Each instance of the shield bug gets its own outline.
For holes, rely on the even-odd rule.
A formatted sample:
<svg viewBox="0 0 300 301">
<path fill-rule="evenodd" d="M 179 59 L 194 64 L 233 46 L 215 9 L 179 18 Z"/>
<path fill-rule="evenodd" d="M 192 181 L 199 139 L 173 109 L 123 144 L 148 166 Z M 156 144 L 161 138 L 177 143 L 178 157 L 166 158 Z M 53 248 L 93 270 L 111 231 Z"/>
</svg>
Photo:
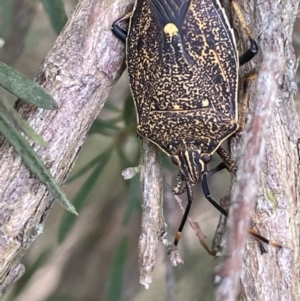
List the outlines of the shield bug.
<svg viewBox="0 0 300 301">
<path fill-rule="evenodd" d="M 227 216 L 227 212 L 211 198 L 206 178 L 226 167 L 231 172 L 236 169 L 235 164 L 221 145 L 225 140 L 237 132 L 244 123 L 245 114 L 238 115 L 238 73 L 239 67 L 253 58 L 258 50 L 257 45 L 253 38 L 235 1 L 231 2 L 243 27 L 246 31 L 250 42 L 250 48 L 239 58 L 234 34 L 224 10 L 218 0 L 137 0 L 131 14 L 114 22 L 112 30 L 115 35 L 126 42 L 126 58 L 130 85 L 137 113 L 137 134 L 142 138 L 148 139 L 171 157 L 173 163 L 180 168 L 173 189 L 174 194 L 187 193 L 188 203 L 174 242 L 177 245 L 193 200 L 192 186 L 201 182 L 205 196 L 217 209 Z M 224 161 L 213 170 L 208 170 L 208 164 L 216 151 Z M 119 22 L 130 17 L 128 33 L 120 27 Z M 243 97 L 242 106 L 247 107 L 247 97 Z"/>
</svg>

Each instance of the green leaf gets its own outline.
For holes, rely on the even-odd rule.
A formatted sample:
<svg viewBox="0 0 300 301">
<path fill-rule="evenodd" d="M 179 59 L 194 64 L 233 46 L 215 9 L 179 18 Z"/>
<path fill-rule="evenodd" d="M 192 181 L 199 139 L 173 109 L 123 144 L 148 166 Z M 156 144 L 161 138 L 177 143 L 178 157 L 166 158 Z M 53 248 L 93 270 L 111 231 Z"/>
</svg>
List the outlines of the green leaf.
<svg viewBox="0 0 300 301">
<path fill-rule="evenodd" d="M 122 111 L 109 100 L 107 100 L 103 108 L 104 109 L 114 112 L 118 112 L 118 113 Z"/>
<path fill-rule="evenodd" d="M 114 257 L 111 268 L 109 280 L 108 285 L 107 297 L 106 300 L 111 301 L 121 301 L 122 299 L 123 278 L 124 274 L 124 270 L 127 254 L 127 240 L 125 237 L 120 244 Z"/>
<path fill-rule="evenodd" d="M 14 17 L 13 19 L 14 13 L 14 2 L 10 0 L 1 0 L 0 3 L 0 10 L 6 13 L 1 13 L 0 30 L 0 36 L 5 40 L 10 39 L 8 38 L 12 35 L 13 23 Z"/>
<path fill-rule="evenodd" d="M 140 159 L 140 139 L 136 137 L 135 137 L 134 144 L 135 145 L 131 145 L 130 155 L 126 154 L 123 141 L 124 139 L 120 141 L 120 139 L 116 144 L 116 149 L 115 149 L 119 158 L 121 167 L 123 169 L 127 168 L 131 166 L 135 166 L 139 165 Z M 131 156 L 129 160 L 128 155 Z M 127 138 L 129 136 L 126 136 L 126 140 Z"/>
<path fill-rule="evenodd" d="M 26 140 L 9 121 L 4 114 L 0 111 L 0 131 L 3 135 L 11 144 L 14 148 L 16 152 L 20 155 L 24 162 L 30 170 L 47 188 L 54 198 L 67 210 L 77 215 L 76 209 L 74 207 L 68 200 L 63 192 L 43 163 L 34 151 Z"/>
<path fill-rule="evenodd" d="M 65 25 L 68 19 L 67 15 L 66 14 L 64 4 L 62 0 L 42 0 L 42 5 L 43 3 L 44 8 L 48 15 L 52 26 L 57 35 L 59 34 Z"/>
<path fill-rule="evenodd" d="M 127 157 L 124 151 L 124 149 L 123 145 L 117 145 L 116 152 L 119 158 L 120 162 L 120 163 L 122 170 L 130 166 L 134 166 L 134 165 Z"/>
<path fill-rule="evenodd" d="M 109 154 L 103 153 L 97 156 L 97 157 L 93 159 L 84 166 L 79 170 L 72 176 L 69 178 L 68 178 L 66 183 L 69 183 L 73 181 L 83 175 L 91 169 L 95 167 L 95 166 L 99 161 L 103 160 L 103 155 L 104 157 Z M 113 150 L 109 149 L 110 152 Z"/>
<path fill-rule="evenodd" d="M 11 300 L 17 299 L 18 294 L 21 292 L 28 283 L 37 270 L 43 265 L 50 256 L 51 254 L 50 250 L 45 250 L 41 252 L 38 256 L 36 260 L 34 261 L 32 265 L 26 266 L 26 273 L 16 282 L 14 286 L 14 290 L 12 291 Z"/>
<path fill-rule="evenodd" d="M 131 128 L 135 123 L 136 118 L 135 115 L 135 109 L 133 99 L 131 95 L 131 93 L 126 99 L 124 104 L 123 115 L 123 119 L 125 123 L 126 127 Z"/>
<path fill-rule="evenodd" d="M 126 201 L 127 206 L 123 221 L 123 225 L 126 225 L 130 219 L 135 210 L 141 206 L 140 191 L 140 178 L 137 174 L 136 176 L 129 180 L 125 182 L 127 187 L 127 203 Z"/>
<path fill-rule="evenodd" d="M 50 94 L 49 94 L 40 86 L 35 82 L 15 70 L 2 62 L 0 62 L 0 86 L 7 90 L 19 98 L 36 106 L 46 109 L 52 110 L 57 109 L 58 106 Z"/>
<path fill-rule="evenodd" d="M 70 301 L 72 300 L 71 296 L 63 295 L 61 296 L 56 294 L 58 294 L 56 291 L 54 294 L 48 297 L 45 301 Z"/>
<path fill-rule="evenodd" d="M 102 120 L 98 118 L 93 122 L 88 134 L 95 134 L 93 133 L 99 134 L 103 134 L 105 135 L 108 131 L 106 130 L 120 131 L 121 129 L 120 127 L 115 124 L 121 120 L 122 119 L 118 118 L 107 120 Z"/>
<path fill-rule="evenodd" d="M 94 170 L 85 182 L 77 193 L 73 201 L 74 206 L 80 211 L 87 199 L 93 188 L 97 183 L 98 179 L 107 163 L 111 155 L 112 151 L 113 150 L 109 149 L 104 152 L 98 158 L 99 161 L 97 165 Z M 60 243 L 64 240 L 69 232 L 73 226 L 75 222 L 74 216 L 68 215 L 65 214 L 62 219 L 58 235 L 58 239 Z"/>
<path fill-rule="evenodd" d="M 0 109 L 2 112 L 10 122 L 11 124 L 15 126 L 18 130 L 23 132 L 35 142 L 40 145 L 42 146 L 46 146 L 47 144 L 42 137 L 35 132 L 17 113 L 15 109 L 13 107 L 10 102 L 4 99 L 1 99 L 0 104 Z"/>
</svg>

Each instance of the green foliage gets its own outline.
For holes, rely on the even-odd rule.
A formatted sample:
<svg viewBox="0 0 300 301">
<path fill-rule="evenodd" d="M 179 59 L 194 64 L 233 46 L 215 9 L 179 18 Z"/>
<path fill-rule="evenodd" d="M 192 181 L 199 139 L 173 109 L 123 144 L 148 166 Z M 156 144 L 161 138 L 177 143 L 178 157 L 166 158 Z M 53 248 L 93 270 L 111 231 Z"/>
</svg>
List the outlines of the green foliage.
<svg viewBox="0 0 300 301">
<path fill-rule="evenodd" d="M 21 99 L 38 107 L 46 109 L 51 110 L 57 109 L 57 105 L 55 101 L 49 93 L 48 93 L 40 86 L 35 82 L 15 70 L 2 62 L 0 62 L 0 86 L 7 90 L 17 97 Z"/>
<path fill-rule="evenodd" d="M 115 124 L 121 121 L 120 117 L 113 119 L 111 119 L 108 121 L 103 120 L 99 119 L 96 119 L 91 128 L 89 134 L 100 134 L 106 136 L 111 136 L 116 131 L 120 131 L 121 129 L 120 127 Z"/>
<path fill-rule="evenodd" d="M 11 34 L 11 33 L 13 26 L 13 22 L 14 2 L 11 0 L 1 0 L 1 8 L 4 13 L 1 14 L 0 20 L 0 34 L 2 38 L 7 39 Z"/>
<path fill-rule="evenodd" d="M 47 145 L 43 138 L 34 131 L 17 113 L 13 107 L 10 102 L 3 98 L 1 99 L 0 100 L 0 114 L 4 116 L 10 124 L 10 126 L 14 126 L 17 130 L 24 133 L 25 134 L 32 140 L 36 143 L 40 145 L 45 147 Z M 3 131 L 0 126 L 0 132 L 4 132 Z M 11 138 L 14 139 L 14 137 Z"/>
<path fill-rule="evenodd" d="M 71 298 L 68 296 L 57 296 L 53 295 L 55 296 L 51 296 L 44 301 L 71 301 Z"/>
<path fill-rule="evenodd" d="M 41 266 L 46 262 L 50 255 L 50 251 L 48 250 L 46 250 L 41 253 L 40 253 L 35 261 L 31 266 L 26 269 L 26 272 L 20 279 L 16 284 L 14 288 L 13 293 L 11 296 L 11 299 L 14 299 L 23 289 L 34 274 L 39 268 Z"/>
<path fill-rule="evenodd" d="M 123 114 L 122 115 L 126 127 L 131 130 L 135 129 L 136 125 L 136 119 L 134 103 L 131 95 L 129 95 L 125 100 Z"/>
<path fill-rule="evenodd" d="M 73 213 L 77 215 L 76 210 L 73 205 L 69 202 L 67 198 L 47 169 L 34 151 L 26 140 L 15 127 L 5 115 L 0 112 L 0 130 L 2 135 L 8 140 L 15 150 L 20 156 L 33 174 L 44 184 L 51 193 L 59 202 L 64 208 Z"/>
<path fill-rule="evenodd" d="M 46 145 L 45 141 L 17 115 L 13 108 L 8 102 L 3 99 L 0 99 L 0 132 L 10 143 L 14 148 L 16 152 L 20 155 L 24 162 L 33 174 L 41 181 L 64 208 L 73 213 L 76 214 L 74 206 L 70 203 L 61 189 L 27 141 L 21 134 L 20 130 L 26 134 L 36 142 L 44 146 Z M 39 85 L 23 75 L 0 61 L 0 85 L 7 90 L 21 99 L 42 108 L 49 109 L 56 109 L 57 105 L 53 98 L 41 87 Z"/>
<path fill-rule="evenodd" d="M 120 173 L 125 168 L 138 165 L 140 153 L 137 147 L 135 155 L 131 151 L 131 158 L 129 158 L 124 148 L 124 140 L 136 135 L 135 132 L 136 124 L 133 101 L 131 95 L 129 95 L 124 103 L 123 110 L 119 109 L 109 101 L 105 104 L 104 109 L 109 112 L 110 118 L 106 120 L 100 119 L 95 120 L 90 130 L 89 135 L 94 134 L 102 135 L 112 137 L 114 138 L 112 145 L 93 159 L 89 161 L 66 181 L 69 183 L 76 180 L 90 171 L 93 170 L 92 172 L 85 181 L 77 193 L 72 202 L 78 211 L 80 212 L 80 210 L 87 201 L 93 189 L 101 180 L 102 172 L 109 160 L 112 153 L 115 152 L 119 158 L 120 166 Z M 140 201 L 139 184 L 139 177 L 135 177 L 132 179 L 125 182 L 125 186 L 127 189 L 127 207 L 123 222 L 125 224 L 129 221 L 133 213 L 139 206 Z M 60 244 L 64 240 L 76 221 L 74 216 L 65 214 L 61 221 L 58 238 Z"/>
<path fill-rule="evenodd" d="M 139 176 L 134 176 L 130 181 L 126 181 L 127 195 L 127 197 L 126 202 L 127 206 L 123 221 L 123 225 L 126 225 L 129 221 L 134 212 L 137 208 L 141 208 L 141 202 L 140 185 Z"/>
<path fill-rule="evenodd" d="M 68 18 L 65 11 L 64 4 L 62 0 L 41 0 L 45 10 L 49 16 L 50 22 L 53 28 L 57 35 L 59 34 L 66 23 Z"/>
<path fill-rule="evenodd" d="M 88 171 L 95 166 L 94 170 L 81 187 L 77 193 L 73 201 L 74 206 L 80 211 L 80 210 L 86 202 L 89 195 L 94 187 L 97 183 L 100 176 L 104 168 L 108 162 L 112 152 L 111 147 L 104 152 L 100 154 L 97 158 L 93 160 L 81 169 L 73 178 L 74 179 Z M 62 219 L 59 231 L 59 242 L 61 242 L 65 239 L 75 222 L 75 216 L 73 215 L 65 214 Z M 93 164 L 90 163 L 93 162 Z M 96 162 L 96 167 L 95 165 Z"/>
<path fill-rule="evenodd" d="M 32 173 L 45 185 L 50 192 L 59 202 L 64 208 L 73 213 L 76 214 L 74 206 L 70 203 L 61 189 L 27 141 L 21 134 L 20 130 L 26 134 L 36 142 L 45 147 L 46 144 L 42 137 L 41 137 L 20 118 L 9 103 L 3 99 L 0 99 L 0 132 L 10 143 L 23 160 Z M 57 105 L 53 98 L 41 87 L 36 83 L 0 61 L 0 86 L 7 90 L 21 99 L 39 107 L 47 109 L 56 109 Z"/>
<path fill-rule="evenodd" d="M 120 243 L 115 255 L 113 261 L 111 268 L 110 276 L 108 284 L 107 295 L 107 299 L 105 300 L 112 301 L 121 301 L 122 299 L 122 288 L 123 280 L 124 268 L 126 260 L 127 254 L 127 239 L 124 238 L 122 242 Z"/>
</svg>

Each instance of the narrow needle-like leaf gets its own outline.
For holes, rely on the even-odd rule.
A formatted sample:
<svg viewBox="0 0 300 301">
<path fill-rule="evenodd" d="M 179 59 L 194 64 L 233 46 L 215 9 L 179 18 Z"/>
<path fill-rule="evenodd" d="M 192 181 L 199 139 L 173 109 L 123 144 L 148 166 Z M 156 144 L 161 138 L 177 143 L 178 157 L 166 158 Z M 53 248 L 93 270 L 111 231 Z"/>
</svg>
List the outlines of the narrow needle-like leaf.
<svg viewBox="0 0 300 301">
<path fill-rule="evenodd" d="M 24 133 L 31 139 L 38 144 L 42 146 L 46 146 L 47 144 L 42 137 L 35 132 L 26 122 L 26 121 L 21 118 L 13 107 L 10 102 L 4 99 L 0 99 L 0 109 L 2 112 L 6 117 L 18 130 L 23 132 Z"/>
<path fill-rule="evenodd" d="M 62 0 L 42 0 L 42 1 L 44 8 L 48 15 L 53 28 L 57 34 L 59 34 L 66 23 L 68 18 L 65 11 L 64 4 Z"/>
<path fill-rule="evenodd" d="M 26 140 L 6 117 L 1 111 L 0 113 L 0 131 L 5 138 L 9 141 L 14 148 L 16 152 L 20 155 L 24 162 L 33 174 L 46 186 L 49 191 L 65 209 L 69 211 L 74 214 L 77 214 L 75 207 L 70 203 L 61 189 L 43 163 L 37 155 L 30 146 Z"/>
<path fill-rule="evenodd" d="M 57 109 L 57 105 L 55 101 L 50 94 L 49 94 L 40 86 L 35 82 L 2 62 L 0 62 L 0 86 L 7 90 L 19 98 L 36 106 L 46 109 L 52 110 Z"/>
</svg>

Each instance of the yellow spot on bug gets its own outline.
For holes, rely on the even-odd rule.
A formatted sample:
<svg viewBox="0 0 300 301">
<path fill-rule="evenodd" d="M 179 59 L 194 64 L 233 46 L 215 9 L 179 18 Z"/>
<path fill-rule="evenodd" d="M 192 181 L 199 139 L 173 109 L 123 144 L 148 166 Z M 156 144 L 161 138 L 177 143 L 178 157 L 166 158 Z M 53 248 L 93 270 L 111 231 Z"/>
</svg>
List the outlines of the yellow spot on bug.
<svg viewBox="0 0 300 301">
<path fill-rule="evenodd" d="M 208 107 L 209 105 L 209 100 L 206 99 L 202 101 L 202 106 L 204 107 Z"/>
<path fill-rule="evenodd" d="M 174 110 L 180 110 L 182 108 L 178 105 L 176 104 L 173 106 Z"/>
<path fill-rule="evenodd" d="M 175 24 L 171 23 L 169 23 L 164 26 L 164 30 L 165 34 L 169 34 L 170 36 L 174 35 L 178 33 L 178 29 Z"/>
</svg>

